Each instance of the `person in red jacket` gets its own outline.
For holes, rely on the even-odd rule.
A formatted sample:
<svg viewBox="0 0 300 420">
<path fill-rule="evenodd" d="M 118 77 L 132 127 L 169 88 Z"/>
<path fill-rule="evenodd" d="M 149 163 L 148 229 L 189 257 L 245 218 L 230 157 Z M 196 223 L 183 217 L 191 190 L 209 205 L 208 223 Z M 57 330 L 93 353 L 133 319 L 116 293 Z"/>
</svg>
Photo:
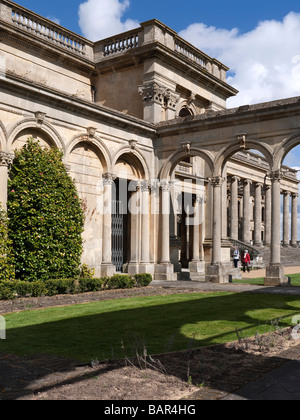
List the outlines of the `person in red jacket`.
<svg viewBox="0 0 300 420">
<path fill-rule="evenodd" d="M 246 251 L 242 254 L 242 259 L 241 259 L 243 267 L 243 272 L 245 272 L 247 267 L 247 271 L 250 272 L 250 263 L 251 261 L 250 256 L 248 252 L 248 250 L 244 250 Z"/>
</svg>

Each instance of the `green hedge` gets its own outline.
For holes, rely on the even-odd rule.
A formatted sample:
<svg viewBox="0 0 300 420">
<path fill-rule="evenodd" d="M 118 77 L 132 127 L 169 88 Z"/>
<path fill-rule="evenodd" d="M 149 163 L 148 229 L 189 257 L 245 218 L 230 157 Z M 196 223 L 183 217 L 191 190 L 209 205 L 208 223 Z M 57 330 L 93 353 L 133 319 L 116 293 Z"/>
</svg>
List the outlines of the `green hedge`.
<svg viewBox="0 0 300 420">
<path fill-rule="evenodd" d="M 95 279 L 87 279 L 81 278 L 77 280 L 75 279 L 63 279 L 31 282 L 15 280 L 13 281 L 0 281 L 0 300 L 10 300 L 23 297 L 31 297 L 52 296 L 66 294 L 75 294 L 100 291 L 104 290 L 121 289 L 128 289 L 136 287 L 146 287 L 152 282 L 152 276 L 149 274 L 139 274 L 134 276 L 126 275 L 115 275 L 110 277 Z"/>
</svg>

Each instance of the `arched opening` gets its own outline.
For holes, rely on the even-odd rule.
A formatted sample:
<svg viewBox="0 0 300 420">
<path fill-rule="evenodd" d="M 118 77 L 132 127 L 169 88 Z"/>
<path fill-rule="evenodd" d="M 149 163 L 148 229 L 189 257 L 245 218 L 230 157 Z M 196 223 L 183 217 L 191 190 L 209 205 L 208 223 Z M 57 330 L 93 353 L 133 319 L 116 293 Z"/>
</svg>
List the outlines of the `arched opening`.
<svg viewBox="0 0 300 420">
<path fill-rule="evenodd" d="M 28 139 L 28 138 L 32 138 L 36 140 L 40 143 L 42 147 L 48 147 L 46 148 L 56 147 L 56 146 L 50 135 L 43 131 L 37 128 L 26 128 L 18 133 L 14 139 L 12 145 L 12 151 L 16 150 L 17 149 L 21 149 L 26 143 Z"/>
<path fill-rule="evenodd" d="M 142 163 L 138 157 L 132 153 L 124 153 L 119 156 L 114 165 L 113 172 L 116 177 L 113 188 L 112 201 L 112 263 L 116 268 L 117 272 L 130 272 L 134 273 L 138 272 L 141 261 L 141 242 L 147 238 L 142 238 L 141 231 L 142 231 L 141 220 L 141 183 L 146 177 L 145 171 Z"/>
<path fill-rule="evenodd" d="M 190 147 L 189 144 L 183 144 L 183 148 L 177 152 L 166 161 L 161 173 L 161 179 L 168 184 L 170 182 L 171 185 L 169 197 L 170 203 L 169 222 L 170 250 L 170 262 L 174 266 L 175 272 L 181 272 L 181 278 L 185 278 L 185 271 L 190 271 L 190 279 L 199 280 L 205 275 L 205 267 L 206 263 L 210 263 L 210 247 L 209 242 L 205 243 L 205 239 L 211 237 L 211 221 L 209 217 L 205 217 L 205 209 L 210 206 L 210 192 L 209 179 L 212 175 L 213 163 L 209 154 L 195 148 Z M 166 246 L 161 240 L 161 247 Z M 162 190 L 161 194 L 165 194 Z"/>
<path fill-rule="evenodd" d="M 236 245 L 242 254 L 247 248 L 253 261 L 262 253 L 265 248 L 270 246 L 271 242 L 271 181 L 268 177 L 271 169 L 270 165 L 269 156 L 265 157 L 261 150 L 253 149 L 248 150 L 242 149 L 234 152 L 234 150 L 224 159 L 222 169 L 222 174 L 224 181 L 222 188 L 222 238 L 230 241 L 232 247 L 229 253 L 232 255 Z M 269 258 L 269 252 L 265 258 Z M 228 218 L 223 216 L 228 214 Z"/>
<path fill-rule="evenodd" d="M 282 158 L 281 171 L 281 236 L 282 246 L 285 248 L 282 252 L 282 261 L 284 265 L 286 264 L 293 265 L 297 258 L 293 258 L 293 252 L 290 247 L 297 248 L 299 244 L 300 236 L 299 199 L 300 171 L 300 145 L 295 145 L 295 139 L 291 144 L 286 147 L 285 153 Z"/>
<path fill-rule="evenodd" d="M 185 117 L 192 116 L 193 114 L 193 113 L 188 107 L 184 107 L 180 110 L 179 115 L 179 117 L 183 118 Z"/>
</svg>

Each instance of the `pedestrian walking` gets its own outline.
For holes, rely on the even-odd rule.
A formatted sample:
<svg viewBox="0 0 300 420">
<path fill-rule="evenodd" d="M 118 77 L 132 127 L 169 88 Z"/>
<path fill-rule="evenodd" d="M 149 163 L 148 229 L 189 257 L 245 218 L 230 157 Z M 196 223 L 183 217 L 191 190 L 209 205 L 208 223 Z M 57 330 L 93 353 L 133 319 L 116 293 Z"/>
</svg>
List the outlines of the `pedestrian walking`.
<svg viewBox="0 0 300 420">
<path fill-rule="evenodd" d="M 233 256 L 234 267 L 237 268 L 238 268 L 238 266 L 240 258 L 240 253 L 238 247 L 235 247 L 234 251 Z"/>
<path fill-rule="evenodd" d="M 248 249 L 247 251 L 246 249 L 242 255 L 242 259 L 241 259 L 243 267 L 243 272 L 246 272 L 246 268 L 249 273 L 250 271 L 250 263 L 251 261 L 250 256 L 248 252 Z"/>
</svg>

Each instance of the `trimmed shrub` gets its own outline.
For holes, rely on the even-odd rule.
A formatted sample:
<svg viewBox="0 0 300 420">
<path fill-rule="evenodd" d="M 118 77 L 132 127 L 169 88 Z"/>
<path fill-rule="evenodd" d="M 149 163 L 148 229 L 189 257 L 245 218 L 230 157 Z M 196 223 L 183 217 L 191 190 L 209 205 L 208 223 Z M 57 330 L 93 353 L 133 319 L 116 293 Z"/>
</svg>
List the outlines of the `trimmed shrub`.
<svg viewBox="0 0 300 420">
<path fill-rule="evenodd" d="M 94 292 L 103 290 L 105 285 L 106 279 L 84 278 L 80 278 L 78 281 L 78 289 L 79 293 Z"/>
<path fill-rule="evenodd" d="M 106 288 L 109 289 L 119 289 L 134 288 L 135 286 L 135 282 L 134 278 L 129 275 L 119 275 L 117 274 L 107 279 Z"/>
<path fill-rule="evenodd" d="M 47 296 L 61 295 L 66 294 L 72 294 L 76 293 L 76 283 L 74 279 L 57 279 L 53 280 L 49 280 L 44 282 Z"/>
<path fill-rule="evenodd" d="M 81 254 L 83 247 L 82 235 L 84 224 L 84 215 L 74 182 L 68 174 L 62 160 L 62 153 L 56 149 L 42 148 L 40 143 L 30 138 L 21 150 L 15 152 L 15 157 L 10 174 L 10 179 L 8 185 L 8 200 L 9 236 L 13 243 L 16 275 L 16 279 L 30 281 L 46 280 L 50 278 L 73 278 L 80 275 Z"/>
<path fill-rule="evenodd" d="M 145 273 L 143 274 L 137 274 L 134 276 L 137 288 L 138 287 L 145 287 L 149 286 L 149 285 L 152 281 L 153 280 L 152 275 Z"/>
<path fill-rule="evenodd" d="M 15 282 L 13 281 L 1 281 L 0 284 L 0 300 L 11 300 L 16 298 L 17 296 L 16 291 L 14 286 Z"/>
<path fill-rule="evenodd" d="M 12 242 L 8 236 L 8 223 L 9 223 L 6 212 L 2 208 L 0 204 L 0 281 L 10 280 L 14 280 L 15 276 L 14 260 L 13 255 Z"/>
<path fill-rule="evenodd" d="M 67 294 L 74 294 L 100 291 L 114 289 L 128 289 L 136 287 L 147 287 L 152 280 L 152 276 L 148 274 L 141 274 L 133 277 L 129 275 L 115 275 L 111 277 L 92 279 L 88 278 L 73 279 L 55 279 L 51 280 L 30 282 L 17 280 L 9 281 L 0 281 L 0 300 L 10 300 L 23 297 L 32 297 L 51 296 Z"/>
</svg>

